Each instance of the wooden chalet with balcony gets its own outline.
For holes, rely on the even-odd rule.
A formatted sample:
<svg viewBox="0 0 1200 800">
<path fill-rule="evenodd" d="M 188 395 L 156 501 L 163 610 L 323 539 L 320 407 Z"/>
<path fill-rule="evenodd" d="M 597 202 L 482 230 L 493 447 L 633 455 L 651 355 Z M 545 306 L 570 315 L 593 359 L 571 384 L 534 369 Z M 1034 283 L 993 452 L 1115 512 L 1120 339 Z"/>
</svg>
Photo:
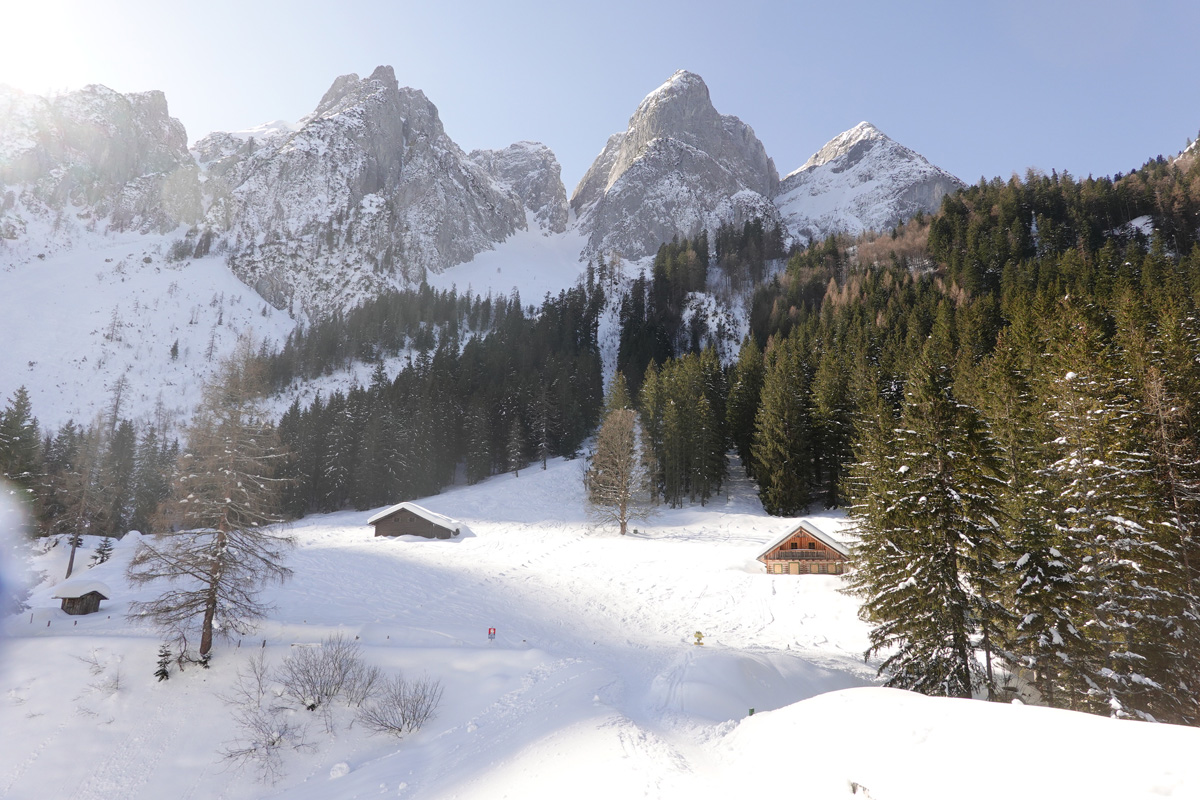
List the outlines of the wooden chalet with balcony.
<svg viewBox="0 0 1200 800">
<path fill-rule="evenodd" d="M 764 564 L 769 574 L 843 574 L 849 562 L 849 550 L 848 545 L 808 522 L 802 520 L 798 526 L 769 544 L 756 559 Z"/>
</svg>

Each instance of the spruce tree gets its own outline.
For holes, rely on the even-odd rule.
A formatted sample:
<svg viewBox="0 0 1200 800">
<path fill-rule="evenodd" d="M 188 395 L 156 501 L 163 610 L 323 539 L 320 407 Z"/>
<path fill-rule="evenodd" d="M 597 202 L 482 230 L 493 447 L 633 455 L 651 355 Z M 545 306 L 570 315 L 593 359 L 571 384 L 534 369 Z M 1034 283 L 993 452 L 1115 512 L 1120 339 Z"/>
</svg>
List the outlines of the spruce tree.
<svg viewBox="0 0 1200 800">
<path fill-rule="evenodd" d="M 798 513 L 808 506 L 812 497 L 812 426 L 809 388 L 811 377 L 800 351 L 800 338 L 795 334 L 776 345 L 773 362 L 764 379 L 752 448 L 754 463 L 753 473 L 759 485 L 760 496 L 765 510 L 773 515 L 790 515 Z"/>
<path fill-rule="evenodd" d="M 95 566 L 104 563 L 111 558 L 113 550 L 112 538 L 105 536 L 97 547 L 90 561 L 90 566 Z"/>
<path fill-rule="evenodd" d="M 870 653 L 888 653 L 879 670 L 889 675 L 887 684 L 938 695 L 970 697 L 975 686 L 988 683 L 988 676 L 979 672 L 974 649 L 997 612 L 994 599 L 998 596 L 996 564 L 1000 546 L 996 520 L 999 514 L 999 464 L 976 411 L 955 399 L 944 351 L 932 340 L 911 374 L 900 423 L 889 446 L 877 440 L 863 447 L 869 461 L 885 460 L 873 473 L 859 471 L 859 485 L 882 493 L 887 500 L 860 500 L 854 508 L 861 539 L 851 586 L 863 597 L 862 616 L 872 624 Z"/>
<path fill-rule="evenodd" d="M 21 386 L 13 394 L 4 410 L 0 412 L 0 476 L 27 493 L 31 492 L 39 477 L 39 459 L 41 448 L 41 441 L 36 418 L 32 414 L 32 405 L 25 387 Z"/>
<path fill-rule="evenodd" d="M 750 475 L 753 462 L 752 453 L 755 419 L 759 405 L 764 373 L 763 358 L 761 351 L 752 335 L 748 335 L 743 342 L 733 372 L 726 410 L 728 432 L 746 473 Z"/>
<path fill-rule="evenodd" d="M 1099 319 L 1065 300 L 1055 321 L 1056 330 L 1072 332 L 1069 338 L 1054 337 L 1046 388 L 1047 413 L 1057 435 L 1050 444 L 1052 463 L 1042 471 L 1045 480 L 1055 489 L 1047 511 L 1058 535 L 1058 551 L 1074 574 L 1076 618 L 1084 620 L 1085 647 L 1070 660 L 1073 695 L 1084 698 L 1085 708 L 1118 716 L 1152 718 L 1162 689 L 1147 672 L 1150 654 L 1170 626 L 1164 580 L 1174 548 L 1170 548 L 1151 488 L 1152 463 L 1137 435 L 1138 415 L 1129 398 L 1129 381 L 1120 371 L 1119 355 L 1103 343 Z"/>
<path fill-rule="evenodd" d="M 164 642 L 160 646 L 158 653 L 157 668 L 154 674 L 159 682 L 169 679 L 170 675 L 169 670 L 169 665 L 172 655 L 171 650 L 168 644 Z"/>
</svg>

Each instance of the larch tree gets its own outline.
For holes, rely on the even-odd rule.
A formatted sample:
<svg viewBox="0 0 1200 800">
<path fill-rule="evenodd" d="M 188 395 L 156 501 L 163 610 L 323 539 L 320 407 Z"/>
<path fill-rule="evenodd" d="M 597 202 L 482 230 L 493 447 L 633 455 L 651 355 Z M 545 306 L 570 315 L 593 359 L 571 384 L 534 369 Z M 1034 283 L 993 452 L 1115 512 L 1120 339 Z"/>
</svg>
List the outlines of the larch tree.
<svg viewBox="0 0 1200 800">
<path fill-rule="evenodd" d="M 586 473 L 586 487 L 590 510 L 600 522 L 617 524 L 621 535 L 626 535 L 629 521 L 647 518 L 653 511 L 650 472 L 639 429 L 636 412 L 627 408 L 613 410 L 607 414 L 597 435 L 596 448 Z"/>
<path fill-rule="evenodd" d="M 281 480 L 274 476 L 284 457 L 274 429 L 267 420 L 261 402 L 262 378 L 248 340 L 224 365 L 218 378 L 207 386 L 188 433 L 188 440 L 166 508 L 171 530 L 141 542 L 128 568 L 128 577 L 137 584 L 166 582 L 168 588 L 155 599 L 132 604 L 131 616 L 148 618 L 179 642 L 181 657 L 187 652 L 189 636 L 199 633 L 198 659 L 207 665 L 215 634 L 246 633 L 270 608 L 258 598 L 264 584 L 285 580 L 291 573 L 283 562 L 293 540 L 277 528 Z"/>
</svg>

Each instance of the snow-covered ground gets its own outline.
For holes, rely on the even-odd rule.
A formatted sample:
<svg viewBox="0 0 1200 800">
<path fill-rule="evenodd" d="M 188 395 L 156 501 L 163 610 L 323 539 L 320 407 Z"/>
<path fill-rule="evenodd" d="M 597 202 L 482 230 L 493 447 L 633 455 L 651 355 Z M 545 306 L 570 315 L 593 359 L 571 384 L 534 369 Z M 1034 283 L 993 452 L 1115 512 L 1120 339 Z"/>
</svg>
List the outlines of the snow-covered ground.
<svg viewBox="0 0 1200 800">
<path fill-rule="evenodd" d="M 581 462 L 557 460 L 545 472 L 536 467 L 419 501 L 426 507 L 464 522 L 471 532 L 456 540 L 375 539 L 365 523 L 371 511 L 311 517 L 294 524 L 293 580 L 266 593 L 277 609 L 256 634 L 219 646 L 212 670 L 189 669 L 160 684 L 153 676 L 159 635 L 123 616 L 130 600 L 153 595 L 152 588 L 131 588 L 121 575 L 136 540 L 127 536 L 110 562 L 83 572 L 115 590 L 96 615 L 69 618 L 51 597 L 65 564 L 65 547 L 54 548 L 33 562 L 47 576 L 30 596 L 31 610 L 5 620 L 0 668 L 0 798 L 363 798 L 746 797 L 767 793 L 821 797 L 921 798 L 1115 798 L 1200 796 L 1199 731 L 1184 728 L 1115 721 L 1049 709 L 930 698 L 873 687 L 873 668 L 861 662 L 867 633 L 837 576 L 767 576 L 753 556 L 795 521 L 765 516 L 747 483 L 739 480 L 710 506 L 663 511 L 628 537 L 588 524 L 580 484 Z M 336 631 L 357 639 L 366 660 L 384 669 L 440 678 L 445 694 L 438 715 L 418 733 L 397 741 L 341 724 L 331 736 L 308 711 L 294 713 L 309 724 L 310 750 L 286 753 L 278 783 L 260 783 L 254 770 L 230 766 L 217 753 L 239 735 L 221 695 L 231 693 L 236 670 L 256 651 L 276 666 L 296 645 L 314 643 Z"/>
</svg>

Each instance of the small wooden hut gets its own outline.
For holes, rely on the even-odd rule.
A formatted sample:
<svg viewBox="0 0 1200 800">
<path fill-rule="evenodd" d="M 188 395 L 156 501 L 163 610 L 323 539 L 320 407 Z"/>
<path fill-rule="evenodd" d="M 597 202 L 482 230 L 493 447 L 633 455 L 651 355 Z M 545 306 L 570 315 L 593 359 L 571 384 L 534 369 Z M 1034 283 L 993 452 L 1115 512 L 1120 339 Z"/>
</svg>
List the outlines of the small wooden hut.
<svg viewBox="0 0 1200 800">
<path fill-rule="evenodd" d="M 371 517 L 367 522 L 375 527 L 375 536 L 390 536 L 413 535 L 426 538 L 447 539 L 459 535 L 463 527 L 460 522 L 410 502 L 404 502 L 391 507 Z"/>
<path fill-rule="evenodd" d="M 808 522 L 802 521 L 797 527 L 781 536 L 766 547 L 756 558 L 766 566 L 767 572 L 774 574 L 843 574 L 849 561 L 849 549 L 847 545 Z"/>
<path fill-rule="evenodd" d="M 110 589 L 100 581 L 83 579 L 64 582 L 55 591 L 52 597 L 62 600 L 61 609 L 69 615 L 84 615 L 94 613 L 99 610 L 100 601 L 109 599 L 112 593 Z"/>
</svg>

